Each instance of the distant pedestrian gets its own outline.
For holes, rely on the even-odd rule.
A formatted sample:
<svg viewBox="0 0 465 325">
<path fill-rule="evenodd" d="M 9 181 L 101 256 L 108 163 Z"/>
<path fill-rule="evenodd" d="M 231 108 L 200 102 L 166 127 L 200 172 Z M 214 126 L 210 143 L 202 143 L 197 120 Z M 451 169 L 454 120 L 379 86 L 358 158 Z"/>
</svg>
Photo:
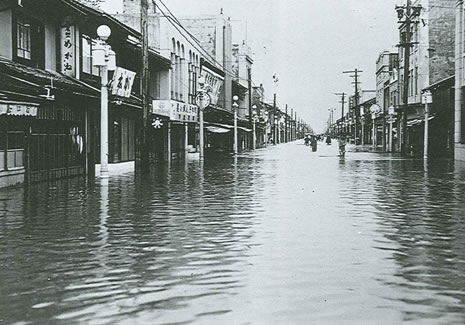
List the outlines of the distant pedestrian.
<svg viewBox="0 0 465 325">
<path fill-rule="evenodd" d="M 311 140 L 312 152 L 316 152 L 317 150 L 317 141 L 315 136 L 312 136 Z"/>
<path fill-rule="evenodd" d="M 326 139 L 326 143 L 327 145 L 331 145 L 331 138 L 329 134 Z"/>
<path fill-rule="evenodd" d="M 309 135 L 306 135 L 304 139 L 305 145 L 308 146 L 309 146 L 310 140 L 310 139 Z"/>
<path fill-rule="evenodd" d="M 346 138 L 344 134 L 342 135 L 341 135 L 338 142 L 339 148 L 339 156 L 342 158 L 346 157 L 345 156 Z"/>
</svg>

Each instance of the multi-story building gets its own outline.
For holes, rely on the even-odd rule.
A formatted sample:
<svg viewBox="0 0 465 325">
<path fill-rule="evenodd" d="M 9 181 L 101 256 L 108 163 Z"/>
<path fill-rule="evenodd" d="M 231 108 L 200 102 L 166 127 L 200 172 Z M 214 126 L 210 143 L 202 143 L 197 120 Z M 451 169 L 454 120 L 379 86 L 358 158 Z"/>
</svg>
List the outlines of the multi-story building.
<svg viewBox="0 0 465 325">
<path fill-rule="evenodd" d="M 139 76 L 142 61 L 133 59 L 141 56 L 138 44 L 141 34 L 104 13 L 74 0 L 25 0 L 19 3 L 15 1 L 1 2 L 0 7 L 0 27 L 2 31 L 0 38 L 0 131 L 3 135 L 0 156 L 0 182 L 2 186 L 27 181 L 31 182 L 78 175 L 95 175 L 95 163 L 99 163 L 100 151 L 100 102 L 101 70 L 93 64 L 93 50 L 97 42 L 97 27 L 104 24 L 109 26 L 112 32 L 107 42 L 116 53 L 116 64 L 118 68 L 110 79 L 108 120 L 109 146 L 108 160 L 113 163 L 136 160 L 136 139 L 142 124 Z M 151 48 L 149 68 L 154 82 L 160 71 L 169 71 L 170 61 L 162 57 Z M 159 87 L 152 81 L 149 96 L 159 97 Z M 124 86 L 125 92 L 120 92 Z"/>
<path fill-rule="evenodd" d="M 197 80 L 201 72 L 201 63 L 203 59 L 202 49 L 188 32 L 168 17 L 167 13 L 156 12 L 153 3 L 149 1 L 148 19 L 149 47 L 158 50 L 160 55 L 171 62 L 169 70 L 159 72 L 155 78 L 151 78 L 151 84 L 158 90 L 152 98 L 152 114 L 160 121 L 154 147 L 156 151 L 155 157 L 163 158 L 168 160 L 183 157 L 190 151 L 195 151 L 199 143 L 196 129 L 198 122 L 198 108 L 196 104 L 197 86 Z M 123 12 L 114 16 L 136 30 L 140 31 L 140 1 L 123 0 Z M 221 80 L 222 76 L 216 74 L 217 78 Z"/>
<path fill-rule="evenodd" d="M 455 36 L 455 104 L 454 109 L 455 113 L 454 126 L 454 137 L 455 159 L 465 161 L 465 109 L 464 104 L 465 70 L 465 34 L 464 30 L 465 26 L 465 6 L 463 0 L 456 0 L 456 8 L 455 13 L 456 17 Z"/>
<path fill-rule="evenodd" d="M 392 105 L 393 108 L 397 107 L 397 98 L 398 86 L 397 82 L 398 74 L 398 53 L 393 53 L 389 51 L 383 51 L 379 56 L 376 62 L 376 102 L 380 109 L 380 110 L 375 121 L 374 120 L 376 129 L 380 131 L 376 136 L 378 142 L 377 145 L 382 145 L 383 150 L 387 150 L 392 147 L 389 144 L 389 139 L 395 139 L 395 137 L 389 136 L 389 132 L 394 132 L 389 128 L 391 118 L 394 119 L 394 116 L 390 115 L 389 109 Z"/>
<path fill-rule="evenodd" d="M 416 0 L 412 6 L 417 7 L 418 12 L 411 25 L 411 35 L 412 46 L 399 47 L 399 97 L 400 101 L 399 106 L 403 107 L 403 87 L 405 78 L 408 78 L 408 101 L 406 140 L 406 144 L 410 152 L 418 154 L 422 152 L 423 145 L 424 125 L 423 119 L 424 113 L 424 106 L 422 102 L 422 90 L 442 80 L 446 79 L 454 74 L 454 28 L 455 18 L 454 11 L 450 9 L 450 1 L 442 0 Z M 409 76 L 404 76 L 405 57 L 404 48 L 410 49 L 409 67 Z M 405 40 L 405 23 L 399 26 L 401 43 Z M 436 121 L 432 120 L 430 127 L 434 129 Z"/>
<path fill-rule="evenodd" d="M 232 112 L 232 81 L 234 77 L 232 70 L 233 57 L 232 46 L 232 26 L 229 18 L 226 18 L 222 12 L 218 15 L 210 16 L 183 17 L 179 19 L 182 24 L 198 41 L 203 50 L 202 53 L 206 60 L 210 61 L 225 73 L 223 86 L 216 106 L 221 109 Z"/>
</svg>

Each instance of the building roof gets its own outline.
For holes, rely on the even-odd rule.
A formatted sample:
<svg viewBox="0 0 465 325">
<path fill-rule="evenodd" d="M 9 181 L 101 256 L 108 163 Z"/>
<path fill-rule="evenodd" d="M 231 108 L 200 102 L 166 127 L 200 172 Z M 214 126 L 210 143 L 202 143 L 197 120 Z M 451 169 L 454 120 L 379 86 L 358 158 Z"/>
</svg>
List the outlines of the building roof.
<svg viewBox="0 0 465 325">
<path fill-rule="evenodd" d="M 455 75 L 454 75 L 447 77 L 432 84 L 425 88 L 425 90 L 432 90 L 436 88 L 438 88 L 452 82 L 453 83 L 455 79 Z"/>
<path fill-rule="evenodd" d="M 1 91 L 15 97 L 21 96 L 39 99 L 46 93 L 46 87 L 53 87 L 54 90 L 80 95 L 91 96 L 98 96 L 98 92 L 75 79 L 53 71 L 48 71 L 23 65 L 2 57 L 0 57 L 0 79 L 2 86 L 0 90 Z"/>
</svg>

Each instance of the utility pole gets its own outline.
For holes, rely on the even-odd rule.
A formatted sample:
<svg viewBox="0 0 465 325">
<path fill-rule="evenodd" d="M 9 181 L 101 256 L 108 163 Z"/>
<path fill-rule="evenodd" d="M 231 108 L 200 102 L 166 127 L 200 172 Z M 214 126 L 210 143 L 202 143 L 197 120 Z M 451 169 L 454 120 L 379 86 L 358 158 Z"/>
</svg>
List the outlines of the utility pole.
<svg viewBox="0 0 465 325">
<path fill-rule="evenodd" d="M 293 114 L 293 110 L 291 107 L 290 116 L 290 141 L 294 141 L 295 140 L 294 137 L 294 130 L 293 123 L 294 125 Z"/>
<path fill-rule="evenodd" d="M 342 105 L 341 121 L 342 123 L 341 129 L 341 133 L 343 132 L 344 128 L 344 122 L 345 118 L 344 111 L 344 106 L 346 102 L 345 100 L 345 96 L 348 95 L 344 92 L 340 93 L 335 93 L 335 95 L 340 96 L 341 96 L 341 100 L 340 102 Z"/>
<path fill-rule="evenodd" d="M 252 89 L 251 72 L 251 68 L 249 67 L 247 68 L 248 78 L 248 117 L 249 123 L 252 123 L 253 116 L 252 115 Z M 251 149 L 253 149 L 254 144 L 252 142 L 250 148 Z"/>
<path fill-rule="evenodd" d="M 143 118 L 142 134 L 140 147 L 141 171 L 144 172 L 148 172 L 150 167 L 149 158 L 149 116 L 150 112 L 149 91 L 149 85 L 148 81 L 149 77 L 149 65 L 148 32 L 148 0 L 141 0 L 140 13 L 140 22 L 142 38 L 141 42 L 142 70 L 141 78 Z"/>
<path fill-rule="evenodd" d="M 273 143 L 276 144 L 277 144 L 276 124 L 276 93 L 274 93 L 273 106 Z"/>
<path fill-rule="evenodd" d="M 289 142 L 288 141 L 288 106 L 286 103 L 285 110 L 285 143 Z"/>
<path fill-rule="evenodd" d="M 355 137 L 354 135 L 355 144 L 357 144 L 358 130 L 357 126 L 360 118 L 359 113 L 358 107 L 359 103 L 359 88 L 358 86 L 360 82 L 359 79 L 359 74 L 364 71 L 358 69 L 358 68 L 353 69 L 355 70 L 349 71 L 343 71 L 343 73 L 353 73 L 354 75 L 349 76 L 355 79 L 353 83 L 355 87 L 354 99 L 355 119 Z"/>
<path fill-rule="evenodd" d="M 396 6 L 395 10 L 397 11 L 399 22 L 401 24 L 400 41 L 399 47 L 403 48 L 404 52 L 403 63 L 404 61 L 403 78 L 404 76 L 403 85 L 403 91 L 402 95 L 403 107 L 401 117 L 401 151 L 402 155 L 406 155 L 408 151 L 407 148 L 408 143 L 407 138 L 407 122 L 409 81 L 410 79 L 410 50 L 414 43 L 411 42 L 411 28 L 412 20 L 420 15 L 421 11 L 421 5 L 415 6 L 411 6 L 411 0 L 407 0 L 407 4 L 404 6 Z M 402 28 L 404 25 L 404 30 L 402 33 Z M 400 20 L 404 18 L 404 22 Z"/>
<path fill-rule="evenodd" d="M 344 112 L 345 96 L 346 95 L 343 91 L 342 96 L 341 101 L 340 101 L 342 105 L 341 108 L 342 108 L 341 119 L 342 117 L 342 122 L 344 122 Z"/>
<path fill-rule="evenodd" d="M 299 120 L 297 114 L 298 113 L 295 113 L 296 119 L 295 118 L 296 124 L 296 139 L 299 139 Z"/>
</svg>

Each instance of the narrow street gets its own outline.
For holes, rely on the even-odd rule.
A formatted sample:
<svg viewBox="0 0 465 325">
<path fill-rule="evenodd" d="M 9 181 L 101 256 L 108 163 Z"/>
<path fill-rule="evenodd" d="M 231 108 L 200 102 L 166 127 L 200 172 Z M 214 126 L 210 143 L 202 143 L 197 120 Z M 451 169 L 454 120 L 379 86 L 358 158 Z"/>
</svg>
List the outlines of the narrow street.
<svg viewBox="0 0 465 325">
<path fill-rule="evenodd" d="M 465 164 L 449 160 L 404 159 L 384 153 L 358 152 L 350 145 L 345 160 L 337 156 L 337 142 L 329 146 L 320 142 L 316 153 L 300 141 L 270 147 L 237 155 L 209 156 L 202 165 L 197 161 L 180 162 L 157 170 L 148 177 L 139 178 L 129 173 L 88 184 L 81 178 L 32 185 L 28 188 L 0 189 L 0 324 L 362 324 L 396 324 L 410 321 L 416 324 L 465 324 L 465 195 Z"/>
</svg>

